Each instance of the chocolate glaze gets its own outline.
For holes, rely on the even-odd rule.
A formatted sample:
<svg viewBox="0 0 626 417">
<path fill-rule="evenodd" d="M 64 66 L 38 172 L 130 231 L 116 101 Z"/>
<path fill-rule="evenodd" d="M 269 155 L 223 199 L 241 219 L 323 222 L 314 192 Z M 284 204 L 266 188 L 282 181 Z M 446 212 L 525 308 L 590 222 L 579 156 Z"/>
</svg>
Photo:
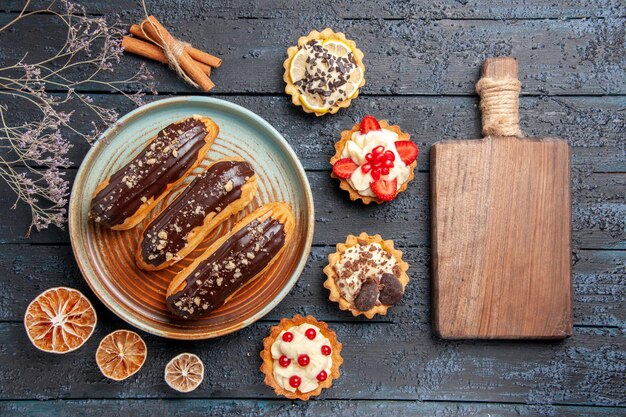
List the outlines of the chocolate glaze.
<svg viewBox="0 0 626 417">
<path fill-rule="evenodd" d="M 249 223 L 224 242 L 217 250 L 201 262 L 188 276 L 183 290 L 167 298 L 167 307 L 174 315 L 185 318 L 197 318 L 210 312 L 218 307 L 233 293 L 261 271 L 276 255 L 285 243 L 285 233 L 283 224 L 272 218 L 268 218 L 261 223 L 256 219 Z"/>
<path fill-rule="evenodd" d="M 151 265 L 159 265 L 177 256 L 178 252 L 186 246 L 188 233 L 195 228 L 203 225 L 205 218 L 212 213 L 216 215 L 227 206 L 241 197 L 242 187 L 255 173 L 249 163 L 241 161 L 220 161 L 215 163 L 203 173 L 195 178 L 189 185 L 146 229 L 143 234 L 142 247 L 142 257 L 145 262 Z"/>
<path fill-rule="evenodd" d="M 134 215 L 143 203 L 153 197 L 157 198 L 164 191 L 168 184 L 174 183 L 191 168 L 198 158 L 198 153 L 205 144 L 204 139 L 207 133 L 206 127 L 202 121 L 194 118 L 190 118 L 180 122 L 171 124 L 159 132 L 156 138 L 131 161 L 111 176 L 108 185 L 93 198 L 89 216 L 97 223 L 110 227 L 122 224 L 128 218 Z"/>
</svg>

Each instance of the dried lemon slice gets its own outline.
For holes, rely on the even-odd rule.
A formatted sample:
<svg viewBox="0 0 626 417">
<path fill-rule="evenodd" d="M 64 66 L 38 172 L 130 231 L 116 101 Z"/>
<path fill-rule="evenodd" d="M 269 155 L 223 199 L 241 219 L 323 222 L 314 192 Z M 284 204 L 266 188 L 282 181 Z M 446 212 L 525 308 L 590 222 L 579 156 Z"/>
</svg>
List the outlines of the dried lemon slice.
<svg viewBox="0 0 626 417">
<path fill-rule="evenodd" d="M 346 86 L 346 95 L 348 98 L 352 98 L 358 93 L 358 89 L 363 79 L 363 73 L 360 67 L 356 67 L 350 75 L 347 81 Z"/>
<path fill-rule="evenodd" d="M 336 40 L 327 40 L 322 43 L 324 48 L 330 53 L 338 57 L 344 57 L 348 55 L 352 51 L 350 47 L 346 44 L 340 41 Z"/>
<path fill-rule="evenodd" d="M 307 55 L 305 49 L 300 49 L 293 58 L 290 65 L 289 73 L 292 83 L 294 83 L 300 80 L 305 77 L 306 73 L 306 64 Z"/>
<path fill-rule="evenodd" d="M 147 348 L 145 343 L 141 337 L 135 332 L 124 330 L 117 330 L 103 338 L 96 352 L 96 362 L 103 375 L 108 378 L 118 381 L 124 380 L 139 371 L 145 361 L 147 354 Z"/>
<path fill-rule="evenodd" d="M 303 106 L 312 111 L 318 113 L 323 113 L 329 110 L 328 106 L 325 106 L 323 102 L 319 97 L 303 94 L 300 96 L 300 100 Z"/>
<path fill-rule="evenodd" d="M 183 353 L 173 358 L 166 366 L 164 378 L 167 384 L 172 388 L 177 391 L 184 393 L 190 392 L 196 389 L 202 383 L 204 376 L 204 365 L 197 355 L 189 353 Z"/>
<path fill-rule="evenodd" d="M 330 108 L 316 95 L 301 94 L 300 99 L 303 106 L 312 111 L 318 113 L 323 113 L 328 112 Z M 363 71 L 357 66 L 350 75 L 345 85 L 346 95 L 348 98 L 352 98 L 358 93 L 358 89 L 363 78 Z"/>
<path fill-rule="evenodd" d="M 92 334 L 97 322 L 97 317 L 94 309 L 89 300 L 80 292 L 74 289 L 65 287 L 58 287 L 49 289 L 37 296 L 27 307 L 24 319 L 24 324 L 29 338 L 33 345 L 39 349 L 48 352 L 62 354 L 70 352 L 79 348 L 87 341 Z"/>
</svg>

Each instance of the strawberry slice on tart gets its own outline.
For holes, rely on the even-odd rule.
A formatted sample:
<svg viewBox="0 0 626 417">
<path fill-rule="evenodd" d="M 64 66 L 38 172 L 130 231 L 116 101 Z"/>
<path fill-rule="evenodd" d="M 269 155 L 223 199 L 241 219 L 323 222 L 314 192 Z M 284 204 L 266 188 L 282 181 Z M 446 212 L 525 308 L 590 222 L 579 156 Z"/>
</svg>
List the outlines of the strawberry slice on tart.
<svg viewBox="0 0 626 417">
<path fill-rule="evenodd" d="M 333 166 L 333 172 L 338 178 L 345 179 L 350 178 L 352 174 L 355 170 L 360 167 L 350 158 L 343 158 L 336 162 Z"/>
<path fill-rule="evenodd" d="M 370 115 L 366 115 L 362 120 L 360 124 L 360 132 L 364 135 L 373 130 L 381 130 L 381 127 L 378 121 L 375 117 Z"/>
<path fill-rule="evenodd" d="M 370 186 L 376 197 L 383 201 L 392 201 L 397 195 L 397 179 L 390 180 L 386 180 L 379 178 L 378 180 L 371 182 Z"/>
<path fill-rule="evenodd" d="M 396 149 L 401 159 L 406 165 L 410 165 L 417 159 L 419 152 L 417 145 L 407 139 L 406 141 L 396 141 L 395 144 Z"/>
<path fill-rule="evenodd" d="M 333 170 L 332 176 L 341 180 L 340 187 L 349 192 L 352 200 L 360 199 L 366 204 L 373 202 L 380 204 L 384 202 L 392 201 L 399 193 L 405 191 L 409 182 L 414 178 L 414 171 L 419 151 L 417 145 L 410 140 L 410 135 L 404 132 L 397 126 L 389 125 L 386 120 L 377 120 L 373 115 L 367 115 L 349 131 L 342 131 L 341 140 L 335 145 L 336 153 L 331 159 Z"/>
</svg>

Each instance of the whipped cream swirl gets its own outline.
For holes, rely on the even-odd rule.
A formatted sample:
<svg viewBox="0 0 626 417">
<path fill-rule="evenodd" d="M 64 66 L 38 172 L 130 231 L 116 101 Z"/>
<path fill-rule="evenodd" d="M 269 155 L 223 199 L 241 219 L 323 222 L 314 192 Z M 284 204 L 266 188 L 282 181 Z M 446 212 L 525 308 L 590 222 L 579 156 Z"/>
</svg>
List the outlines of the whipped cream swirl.
<svg viewBox="0 0 626 417">
<path fill-rule="evenodd" d="M 271 347 L 271 353 L 273 360 L 273 372 L 275 380 L 280 387 L 291 392 L 295 392 L 297 388 L 301 393 L 305 393 L 315 390 L 320 384 L 317 377 L 321 371 L 325 371 L 330 378 L 332 363 L 332 355 L 326 355 L 322 354 L 322 346 L 326 345 L 331 346 L 328 338 L 324 337 L 317 326 L 306 323 L 303 323 L 280 333 Z M 304 354 L 308 355 L 310 360 L 307 366 L 300 366 L 298 363 L 298 357 Z M 291 386 L 289 381 L 292 376 L 298 376 L 302 379 L 299 387 L 295 388 Z M 283 355 L 290 359 L 289 365 L 284 367 L 279 363 L 279 359 Z M 307 329 L 312 329 L 316 331 L 316 336 L 311 340 L 306 335 Z M 293 333 L 293 339 L 290 341 L 283 340 L 283 335 L 287 332 Z"/>
<path fill-rule="evenodd" d="M 367 162 L 365 156 L 378 146 L 383 146 L 385 150 L 389 150 L 393 152 L 395 156 L 394 165 L 390 170 L 389 175 L 383 175 L 379 178 L 390 181 L 397 178 L 397 190 L 408 180 L 410 173 L 410 167 L 405 164 L 400 157 L 396 149 L 395 142 L 398 141 L 398 136 L 395 132 L 385 129 L 379 130 L 373 130 L 364 135 L 358 131 L 353 133 L 351 138 L 346 144 L 341 154 L 341 158 L 351 158 L 356 164 L 361 165 Z M 357 191 L 360 195 L 365 196 L 375 197 L 375 193 L 371 189 L 370 184 L 374 181 L 370 172 L 365 174 L 359 166 L 347 180 L 351 187 Z"/>
<path fill-rule="evenodd" d="M 343 253 L 339 261 L 334 267 L 337 277 L 335 280 L 341 296 L 352 304 L 361 289 L 363 283 L 369 279 L 372 279 L 378 282 L 380 276 L 386 273 L 397 275 L 399 273 L 396 260 L 391 254 L 384 250 L 380 244 L 375 242 L 364 245 L 359 244 L 346 249 Z"/>
</svg>

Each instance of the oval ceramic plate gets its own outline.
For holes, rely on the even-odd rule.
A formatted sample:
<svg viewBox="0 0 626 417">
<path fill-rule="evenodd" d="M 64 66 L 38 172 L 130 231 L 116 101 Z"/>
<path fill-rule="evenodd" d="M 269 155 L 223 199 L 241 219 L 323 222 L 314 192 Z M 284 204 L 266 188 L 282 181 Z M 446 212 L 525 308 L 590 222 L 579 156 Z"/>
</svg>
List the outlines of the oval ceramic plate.
<svg viewBox="0 0 626 417">
<path fill-rule="evenodd" d="M 69 225 L 72 247 L 79 266 L 87 282 L 100 300 L 122 319 L 143 330 L 156 335 L 176 339 L 203 339 L 221 336 L 247 326 L 265 315 L 281 301 L 299 278 L 309 254 L 312 242 L 314 222 L 313 203 L 308 180 L 296 155 L 281 135 L 263 119 L 248 110 L 226 101 L 204 97 L 177 97 L 154 102 L 130 112 L 104 133 L 85 158 L 78 172 L 71 194 L 69 213 Z M 232 217 L 219 227 L 188 257 L 167 269 L 150 272 L 141 270 L 135 265 L 134 254 L 142 230 L 160 209 L 160 204 L 135 228 L 128 231 L 113 231 L 89 222 L 88 217 L 92 194 L 98 184 L 134 157 L 154 134 L 169 124 L 195 114 L 211 117 L 219 126 L 220 132 L 206 158 L 206 162 L 228 156 L 238 156 L 247 159 L 256 171 L 259 188 L 256 198 L 246 210 Z M 241 288 L 227 303 L 204 318 L 196 320 L 177 319 L 168 312 L 165 303 L 166 290 L 174 275 L 187 265 L 217 238 L 227 232 L 236 221 L 260 205 L 276 201 L 290 202 L 296 221 L 294 239 L 282 256 L 266 273 Z M 190 177 L 164 200 L 167 204 L 189 183 Z"/>
</svg>

